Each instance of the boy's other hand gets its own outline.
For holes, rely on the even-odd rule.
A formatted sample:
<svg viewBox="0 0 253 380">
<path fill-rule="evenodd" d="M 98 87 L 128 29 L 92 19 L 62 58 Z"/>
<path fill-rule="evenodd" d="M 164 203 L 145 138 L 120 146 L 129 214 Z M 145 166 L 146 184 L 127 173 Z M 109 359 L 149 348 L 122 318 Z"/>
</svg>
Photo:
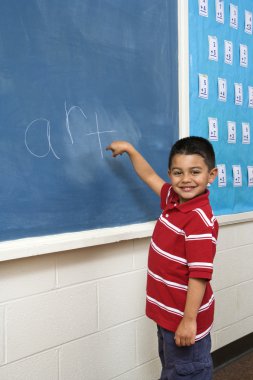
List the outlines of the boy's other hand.
<svg viewBox="0 0 253 380">
<path fill-rule="evenodd" d="M 111 150 L 112 152 L 112 156 L 114 157 L 118 157 L 116 156 L 121 155 L 124 153 L 130 153 L 130 152 L 133 148 L 133 146 L 129 143 L 125 141 L 114 141 L 105 149 L 107 150 Z"/>
<path fill-rule="evenodd" d="M 186 346 L 190 346 L 194 344 L 197 330 L 197 325 L 196 320 L 187 320 L 183 318 L 180 323 L 175 333 L 175 342 L 177 346 L 181 347 Z"/>
</svg>

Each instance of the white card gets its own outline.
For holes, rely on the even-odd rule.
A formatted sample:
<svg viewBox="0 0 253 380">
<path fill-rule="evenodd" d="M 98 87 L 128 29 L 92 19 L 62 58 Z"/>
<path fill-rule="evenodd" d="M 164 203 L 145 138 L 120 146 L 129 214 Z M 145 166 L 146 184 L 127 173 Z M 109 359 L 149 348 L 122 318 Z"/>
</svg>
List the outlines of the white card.
<svg viewBox="0 0 253 380">
<path fill-rule="evenodd" d="M 237 29 L 238 29 L 238 6 L 234 5 L 235 4 L 230 3 L 230 27 Z"/>
<path fill-rule="evenodd" d="M 226 168 L 225 164 L 219 164 L 218 166 L 217 164 L 218 174 L 218 186 L 221 187 L 225 187 L 227 185 Z"/>
<path fill-rule="evenodd" d="M 224 0 L 216 0 L 216 21 L 220 23 L 224 23 Z"/>
<path fill-rule="evenodd" d="M 248 176 L 248 185 L 249 187 L 253 187 L 253 166 L 247 166 Z"/>
<path fill-rule="evenodd" d="M 233 173 L 233 186 L 235 187 L 242 186 L 242 173 L 241 166 L 239 165 L 232 165 Z"/>
<path fill-rule="evenodd" d="M 249 100 L 248 103 L 248 107 L 253 108 L 253 88 L 252 86 L 248 86 L 248 96 Z"/>
<path fill-rule="evenodd" d="M 247 10 L 245 10 L 245 32 L 249 34 L 252 34 L 252 12 L 251 12 Z"/>
<path fill-rule="evenodd" d="M 224 52 L 225 52 L 224 57 L 224 61 L 227 65 L 228 64 L 232 65 L 233 63 L 233 45 L 232 41 L 229 41 L 225 40 L 224 43 Z"/>
<path fill-rule="evenodd" d="M 209 60 L 213 60 L 218 61 L 218 41 L 216 36 L 210 36 L 209 34 L 208 38 L 209 42 Z"/>
<path fill-rule="evenodd" d="M 210 117 L 208 118 L 209 130 L 209 140 L 216 141 L 218 141 L 218 120 L 219 119 Z"/>
<path fill-rule="evenodd" d="M 232 121 L 228 121 L 227 123 L 228 129 L 228 143 L 236 143 L 236 122 Z"/>
<path fill-rule="evenodd" d="M 250 124 L 245 122 L 242 122 L 242 143 L 245 144 L 250 144 Z"/>
<path fill-rule="evenodd" d="M 199 97 L 201 98 L 208 99 L 208 76 L 204 74 L 199 74 Z"/>
<path fill-rule="evenodd" d="M 222 101 L 226 102 L 227 100 L 227 80 L 224 78 L 218 78 L 218 98 L 221 102 Z"/>
<path fill-rule="evenodd" d="M 243 90 L 242 83 L 234 83 L 235 97 L 235 104 L 238 105 L 242 105 L 243 103 Z"/>
<path fill-rule="evenodd" d="M 248 46 L 246 45 L 240 44 L 240 66 L 244 67 L 248 67 Z"/>
<path fill-rule="evenodd" d="M 198 1 L 199 5 L 199 15 L 206 17 L 208 17 L 208 0 L 200 0 Z"/>
</svg>

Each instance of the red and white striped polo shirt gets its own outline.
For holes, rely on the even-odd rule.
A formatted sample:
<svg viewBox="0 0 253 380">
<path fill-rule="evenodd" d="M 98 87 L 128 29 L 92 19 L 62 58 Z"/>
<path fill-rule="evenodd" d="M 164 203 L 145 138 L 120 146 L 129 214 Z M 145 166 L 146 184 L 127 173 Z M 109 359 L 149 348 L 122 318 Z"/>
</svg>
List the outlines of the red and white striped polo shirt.
<svg viewBox="0 0 253 380">
<path fill-rule="evenodd" d="M 147 316 L 152 319 L 159 325 L 167 330 L 175 332 L 184 314 L 189 278 L 200 278 L 210 280 L 213 272 L 213 262 L 216 250 L 216 244 L 218 233 L 218 223 L 214 216 L 208 199 L 209 191 L 193 199 L 179 205 L 178 196 L 169 184 L 165 184 L 162 188 L 161 195 L 161 207 L 163 211 L 155 227 L 151 241 L 149 253 L 148 266 L 146 312 Z M 213 323 L 214 307 L 214 296 L 209 280 L 197 317 L 197 330 L 196 341 L 209 334 Z"/>
</svg>

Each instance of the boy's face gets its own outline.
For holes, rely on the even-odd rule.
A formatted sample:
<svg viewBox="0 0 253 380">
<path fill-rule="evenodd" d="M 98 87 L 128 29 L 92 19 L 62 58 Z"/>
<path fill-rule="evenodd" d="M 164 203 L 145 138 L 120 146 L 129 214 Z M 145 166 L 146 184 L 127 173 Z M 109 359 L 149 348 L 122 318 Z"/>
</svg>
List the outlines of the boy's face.
<svg viewBox="0 0 253 380">
<path fill-rule="evenodd" d="M 168 172 L 171 182 L 172 186 L 174 190 L 178 195 L 181 203 L 185 202 L 194 198 L 204 193 L 208 184 L 213 182 L 217 174 L 217 170 L 216 168 L 209 170 L 207 165 L 204 160 L 203 157 L 197 154 L 188 155 L 182 154 L 176 154 L 172 160 L 171 167 Z"/>
</svg>

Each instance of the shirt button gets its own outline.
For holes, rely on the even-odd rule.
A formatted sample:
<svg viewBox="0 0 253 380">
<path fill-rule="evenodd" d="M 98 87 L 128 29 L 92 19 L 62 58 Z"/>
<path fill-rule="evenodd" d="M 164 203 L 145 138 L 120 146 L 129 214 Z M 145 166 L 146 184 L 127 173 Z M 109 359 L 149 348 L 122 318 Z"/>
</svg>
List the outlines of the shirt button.
<svg viewBox="0 0 253 380">
<path fill-rule="evenodd" d="M 169 214 L 164 215 L 168 218 L 169 216 Z"/>
</svg>

